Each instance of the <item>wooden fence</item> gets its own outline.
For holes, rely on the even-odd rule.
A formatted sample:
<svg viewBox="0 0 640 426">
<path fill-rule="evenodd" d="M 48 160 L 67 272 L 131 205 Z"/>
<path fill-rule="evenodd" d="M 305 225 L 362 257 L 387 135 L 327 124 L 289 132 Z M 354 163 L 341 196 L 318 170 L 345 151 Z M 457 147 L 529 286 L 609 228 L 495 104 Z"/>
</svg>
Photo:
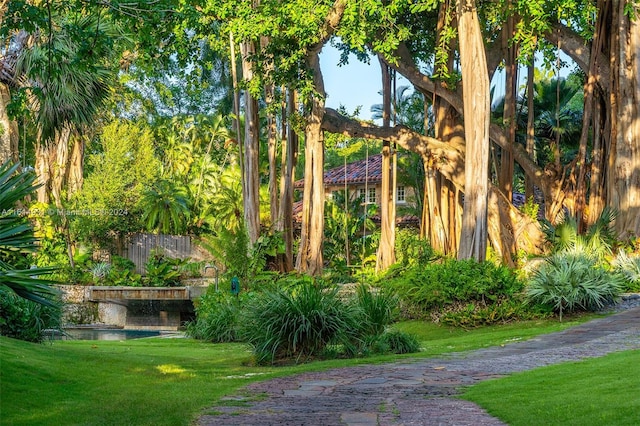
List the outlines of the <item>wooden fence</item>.
<svg viewBox="0 0 640 426">
<path fill-rule="evenodd" d="M 174 258 L 184 258 L 194 257 L 193 248 L 190 236 L 181 236 L 158 234 L 136 234 L 132 236 L 130 241 L 126 248 L 126 253 L 123 253 L 123 257 L 126 257 L 135 263 L 136 267 L 136 272 L 142 274 L 146 272 L 144 266 L 153 250 L 159 248 L 168 256 Z"/>
</svg>

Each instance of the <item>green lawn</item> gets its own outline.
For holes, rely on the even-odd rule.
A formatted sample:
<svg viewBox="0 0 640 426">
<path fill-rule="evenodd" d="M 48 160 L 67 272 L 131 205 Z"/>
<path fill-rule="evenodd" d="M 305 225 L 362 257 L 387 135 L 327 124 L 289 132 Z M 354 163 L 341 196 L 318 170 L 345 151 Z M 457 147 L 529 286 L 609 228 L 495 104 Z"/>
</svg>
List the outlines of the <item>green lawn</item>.
<svg viewBox="0 0 640 426">
<path fill-rule="evenodd" d="M 0 337 L 0 418 L 3 425 L 188 425 L 205 409 L 221 397 L 236 392 L 240 387 L 253 381 L 305 371 L 363 363 L 388 361 L 399 358 L 390 356 L 350 360 L 334 360 L 287 367 L 256 367 L 250 365 L 251 355 L 246 346 L 239 344 L 209 344 L 187 339 L 163 339 L 159 338 L 123 341 L 60 341 L 42 344 L 33 344 Z M 424 346 L 424 351 L 413 356 L 423 357 L 501 344 L 564 328 L 576 322 L 539 321 L 488 327 L 468 331 L 419 322 L 399 323 L 398 328 L 416 333 Z"/>
<path fill-rule="evenodd" d="M 527 425 L 563 426 L 570 425 L 582 426 L 599 425 L 607 426 L 636 425 L 640 424 L 640 351 L 628 351 L 579 362 L 565 363 L 516 374 L 505 378 L 484 382 L 470 388 L 462 397 L 477 403 L 502 420 L 512 426 Z"/>
</svg>

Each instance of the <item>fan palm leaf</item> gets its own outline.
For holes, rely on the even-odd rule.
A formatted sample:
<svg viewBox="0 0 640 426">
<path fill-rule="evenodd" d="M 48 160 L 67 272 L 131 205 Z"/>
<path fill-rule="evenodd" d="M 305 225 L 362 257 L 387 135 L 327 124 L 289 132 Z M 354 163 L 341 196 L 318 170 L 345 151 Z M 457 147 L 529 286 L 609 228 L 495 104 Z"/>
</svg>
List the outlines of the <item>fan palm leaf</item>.
<svg viewBox="0 0 640 426">
<path fill-rule="evenodd" d="M 55 268 L 44 268 L 18 269 L 14 264 L 16 257 L 25 257 L 37 250 L 37 240 L 34 235 L 32 227 L 16 208 L 16 203 L 32 193 L 34 188 L 35 175 L 19 171 L 19 165 L 6 162 L 0 166 L 0 288 L 8 288 L 23 298 L 47 305 L 54 305 L 53 298 L 58 292 L 50 286 L 54 282 L 39 277 L 55 272 Z"/>
</svg>

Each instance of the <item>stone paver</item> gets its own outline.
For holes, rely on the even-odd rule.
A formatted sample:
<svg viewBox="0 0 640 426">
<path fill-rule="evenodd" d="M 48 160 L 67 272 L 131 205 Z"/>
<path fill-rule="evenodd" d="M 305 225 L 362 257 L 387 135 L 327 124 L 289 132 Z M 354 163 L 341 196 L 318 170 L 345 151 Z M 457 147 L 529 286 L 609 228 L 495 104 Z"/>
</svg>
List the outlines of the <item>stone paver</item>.
<svg viewBox="0 0 640 426">
<path fill-rule="evenodd" d="M 202 415 L 197 423 L 202 426 L 225 425 L 273 426 L 344 425 L 350 426 L 423 425 L 503 425 L 500 421 L 492 417 L 475 404 L 451 397 L 459 393 L 461 387 L 508 374 L 562 362 L 602 356 L 612 352 L 640 348 L 640 308 L 633 308 L 611 316 L 594 320 L 556 333 L 540 336 L 530 340 L 464 353 L 453 354 L 436 359 L 426 359 L 385 364 L 342 368 L 269 380 L 247 386 L 247 407 L 213 406 L 211 410 L 219 415 Z"/>
</svg>

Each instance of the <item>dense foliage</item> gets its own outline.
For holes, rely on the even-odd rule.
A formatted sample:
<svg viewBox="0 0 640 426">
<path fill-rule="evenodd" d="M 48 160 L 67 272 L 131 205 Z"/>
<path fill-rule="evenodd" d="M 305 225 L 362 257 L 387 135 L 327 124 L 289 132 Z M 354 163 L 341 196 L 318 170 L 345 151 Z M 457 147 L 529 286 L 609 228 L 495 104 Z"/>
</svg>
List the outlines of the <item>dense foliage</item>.
<svg viewBox="0 0 640 426">
<path fill-rule="evenodd" d="M 417 351 L 419 346 L 415 338 L 405 333 L 397 332 L 390 333 L 387 328 L 395 319 L 396 303 L 394 295 L 386 291 L 377 291 L 360 285 L 354 294 L 343 293 L 337 286 L 328 286 L 306 279 L 299 279 L 296 283 L 256 292 L 242 293 L 237 297 L 221 292 L 210 292 L 197 301 L 197 319 L 186 327 L 188 334 L 195 338 L 217 342 L 245 341 L 251 345 L 256 362 L 260 364 L 287 361 L 303 361 L 320 357 L 348 357 L 373 353 L 404 353 Z"/>
<path fill-rule="evenodd" d="M 45 330 L 54 329 L 58 329 L 61 324 L 61 311 L 59 305 L 48 306 L 25 299 L 6 289 L 0 288 L 0 335 L 33 342 L 42 342 L 45 338 Z"/>
<path fill-rule="evenodd" d="M 524 284 L 513 271 L 506 267 L 487 262 L 480 263 L 469 260 L 461 260 L 446 259 L 441 262 L 422 264 L 406 269 L 403 274 L 391 277 L 387 282 L 397 293 L 400 298 L 403 316 L 410 318 L 419 318 L 432 317 L 435 321 L 464 326 L 475 326 L 513 320 L 532 315 L 524 309 L 522 293 Z"/>
<path fill-rule="evenodd" d="M 31 341 L 41 341 L 44 329 L 58 326 L 60 317 L 59 304 L 55 298 L 58 293 L 49 285 L 53 282 L 43 278 L 55 271 L 51 268 L 29 267 L 38 248 L 32 225 L 20 212 L 20 202 L 33 192 L 35 176 L 29 173 L 18 171 L 19 165 L 12 165 L 8 162 L 0 165 L 0 334 Z"/>
</svg>

